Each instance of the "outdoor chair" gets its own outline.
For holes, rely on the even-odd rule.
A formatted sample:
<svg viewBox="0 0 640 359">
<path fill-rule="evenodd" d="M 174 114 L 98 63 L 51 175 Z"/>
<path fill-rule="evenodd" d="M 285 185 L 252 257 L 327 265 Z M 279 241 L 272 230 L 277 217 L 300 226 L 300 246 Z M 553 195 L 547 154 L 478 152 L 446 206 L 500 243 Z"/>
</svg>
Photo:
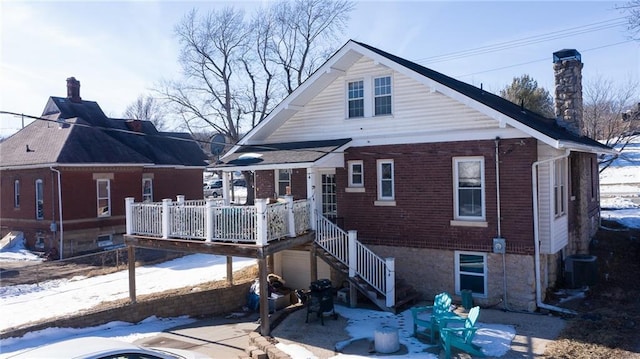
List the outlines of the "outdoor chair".
<svg viewBox="0 0 640 359">
<path fill-rule="evenodd" d="M 485 356 L 480 347 L 472 343 L 478 328 L 474 326 L 479 315 L 479 307 L 477 306 L 472 308 L 464 322 L 464 327 L 450 327 L 446 326 L 451 322 L 445 319 L 441 324 L 440 331 L 440 337 L 442 345 L 445 351 L 446 358 L 451 359 L 451 347 L 454 347 L 466 352 L 473 356 L 481 357 Z"/>
<path fill-rule="evenodd" d="M 435 341 L 439 332 L 439 328 L 443 320 L 453 321 L 457 320 L 461 322 L 465 320 L 451 311 L 452 297 L 447 292 L 443 292 L 435 296 L 433 306 L 424 306 L 411 308 L 411 311 L 413 319 L 413 326 L 414 336 L 422 335 L 427 336 L 426 331 L 429 330 L 429 335 L 431 343 L 435 343 Z M 430 311 L 429 319 L 428 320 L 423 316 Z M 418 330 L 421 326 L 424 330 Z"/>
</svg>

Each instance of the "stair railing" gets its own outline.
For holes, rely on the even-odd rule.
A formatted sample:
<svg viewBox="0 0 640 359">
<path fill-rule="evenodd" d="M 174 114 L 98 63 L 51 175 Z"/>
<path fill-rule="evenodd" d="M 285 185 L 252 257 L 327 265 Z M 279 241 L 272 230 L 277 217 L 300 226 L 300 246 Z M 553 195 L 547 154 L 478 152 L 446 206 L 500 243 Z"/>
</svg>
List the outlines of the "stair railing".
<svg viewBox="0 0 640 359">
<path fill-rule="evenodd" d="M 392 308 L 395 304 L 395 265 L 394 258 L 383 258 L 379 256 L 357 240 L 357 231 L 344 231 L 327 218 L 321 215 L 317 215 L 316 243 L 328 253 L 349 268 L 349 277 L 353 278 L 357 276 L 362 279 L 378 292 L 385 296 L 385 305 Z"/>
</svg>

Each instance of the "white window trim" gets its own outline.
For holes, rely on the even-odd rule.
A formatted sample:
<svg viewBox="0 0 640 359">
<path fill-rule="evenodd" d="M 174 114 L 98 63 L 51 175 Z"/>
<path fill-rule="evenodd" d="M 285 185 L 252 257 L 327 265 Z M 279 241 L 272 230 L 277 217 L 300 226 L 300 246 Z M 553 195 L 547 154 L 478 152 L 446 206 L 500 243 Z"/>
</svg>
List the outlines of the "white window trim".
<svg viewBox="0 0 640 359">
<path fill-rule="evenodd" d="M 374 203 L 377 205 L 389 205 L 392 201 L 395 206 L 395 174 L 394 159 L 378 159 L 377 162 L 377 201 Z M 391 164 L 391 184 L 392 196 L 382 196 L 382 164 Z"/>
<path fill-rule="evenodd" d="M 14 208 L 20 208 L 20 180 L 16 179 L 14 182 Z"/>
<path fill-rule="evenodd" d="M 372 116 L 379 117 L 392 116 L 394 112 L 394 85 L 393 76 L 390 74 L 386 74 L 388 75 L 374 76 L 371 82 L 372 84 L 372 100 L 373 98 L 372 104 L 373 108 L 372 109 Z M 386 97 L 391 96 L 391 112 L 387 114 L 383 114 L 377 115 L 375 112 L 375 99 L 378 97 Z M 388 94 L 377 96 L 375 94 L 375 79 L 387 78 L 387 76 L 390 80 L 390 93 Z"/>
<path fill-rule="evenodd" d="M 568 203 L 568 161 L 566 157 L 555 161 L 552 170 L 553 204 L 552 202 L 554 216 L 557 218 L 566 215 Z M 562 195 L 559 200 L 557 196 L 558 193 L 557 188 L 559 184 L 561 186 L 560 190 Z M 562 208 L 558 211 L 558 205 Z M 560 174 L 557 173 L 560 168 Z"/>
<path fill-rule="evenodd" d="M 151 178 L 143 178 L 142 181 L 142 201 L 148 203 L 153 202 L 153 179 Z M 145 198 L 145 182 L 149 182 L 150 194 L 147 196 L 149 197 L 147 201 Z"/>
<path fill-rule="evenodd" d="M 395 109 L 394 100 L 395 100 L 394 81 L 393 73 L 386 72 L 388 73 L 380 73 L 372 75 L 368 75 L 363 77 L 356 77 L 345 79 L 344 88 L 344 116 L 346 120 L 352 121 L 356 121 L 360 119 L 375 118 L 393 117 Z M 375 115 L 375 78 L 390 77 L 391 83 L 391 114 Z M 364 111 L 364 115 L 361 117 L 349 117 L 349 83 L 355 82 L 359 81 L 363 81 Z"/>
<path fill-rule="evenodd" d="M 45 218 L 44 217 L 44 184 L 42 179 L 36 179 L 35 184 L 35 211 L 36 219 L 40 220 Z M 42 213 L 41 217 L 38 211 L 38 205 L 41 201 L 42 203 Z M 42 198 L 39 198 L 39 194 L 38 187 L 42 187 Z"/>
<path fill-rule="evenodd" d="M 351 120 L 355 119 L 359 119 L 369 117 L 367 113 L 367 106 L 368 108 L 367 101 L 368 95 L 367 84 L 367 80 L 363 78 L 354 78 L 346 80 L 345 85 L 345 118 Z M 362 96 L 363 104 L 363 116 L 359 116 L 349 117 L 349 104 L 350 100 L 358 100 L 361 98 L 352 98 L 354 99 L 349 98 L 349 83 L 359 82 L 362 81 L 363 85 L 363 98 Z"/>
<path fill-rule="evenodd" d="M 291 188 L 291 183 L 292 169 L 276 169 L 275 171 L 274 169 L 275 175 L 275 192 L 277 197 L 282 197 L 286 195 L 286 193 L 279 193 L 280 191 L 280 184 L 286 182 L 287 182 L 289 187 Z M 287 172 L 289 176 L 288 181 L 281 181 L 280 178 L 280 171 L 287 171 Z"/>
<path fill-rule="evenodd" d="M 457 221 L 463 221 L 478 222 L 478 226 L 484 226 L 483 224 L 486 219 L 486 202 L 485 193 L 486 189 L 484 160 L 484 156 L 471 156 L 467 157 L 453 157 L 453 167 L 454 175 L 453 173 L 454 203 L 454 220 L 451 224 L 457 223 Z M 481 216 L 459 216 L 459 200 L 458 162 L 467 162 L 469 161 L 480 161 L 481 191 L 481 212 L 482 212 Z"/>
<path fill-rule="evenodd" d="M 97 217 L 111 217 L 111 196 L 110 179 L 96 179 L 96 193 L 97 205 L 99 206 L 101 200 L 107 199 L 107 206 L 106 211 L 100 209 L 100 207 L 97 208 Z M 100 183 L 104 183 L 105 181 L 107 185 L 107 197 L 100 197 Z"/>
<path fill-rule="evenodd" d="M 348 187 L 351 188 L 364 188 L 364 167 L 363 160 L 351 160 L 349 161 L 348 162 Z M 353 175 L 355 174 L 354 167 L 354 166 L 359 165 L 360 165 L 361 172 L 359 173 L 361 177 L 361 182 L 359 183 L 354 183 L 353 180 Z"/>
<path fill-rule="evenodd" d="M 479 276 L 483 277 L 483 287 L 484 294 L 478 293 L 471 293 L 475 297 L 479 297 L 484 298 L 488 297 L 488 266 L 487 259 L 488 261 L 487 253 L 483 252 L 457 251 L 454 252 L 455 272 L 455 292 L 457 295 L 461 295 L 461 290 L 460 275 L 463 273 L 466 275 Z M 461 272 L 460 269 L 460 255 L 471 255 L 483 257 L 483 272 L 482 274 L 470 272 Z"/>
</svg>

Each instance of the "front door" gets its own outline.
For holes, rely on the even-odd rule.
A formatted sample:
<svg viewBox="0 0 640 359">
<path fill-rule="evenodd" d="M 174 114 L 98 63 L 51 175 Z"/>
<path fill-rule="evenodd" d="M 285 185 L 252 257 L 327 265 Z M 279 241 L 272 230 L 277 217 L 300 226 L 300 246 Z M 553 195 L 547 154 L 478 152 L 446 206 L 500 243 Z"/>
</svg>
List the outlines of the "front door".
<svg viewBox="0 0 640 359">
<path fill-rule="evenodd" d="M 322 203 L 322 214 L 327 218 L 336 223 L 337 219 L 337 201 L 336 190 L 335 173 L 321 173 Z"/>
</svg>

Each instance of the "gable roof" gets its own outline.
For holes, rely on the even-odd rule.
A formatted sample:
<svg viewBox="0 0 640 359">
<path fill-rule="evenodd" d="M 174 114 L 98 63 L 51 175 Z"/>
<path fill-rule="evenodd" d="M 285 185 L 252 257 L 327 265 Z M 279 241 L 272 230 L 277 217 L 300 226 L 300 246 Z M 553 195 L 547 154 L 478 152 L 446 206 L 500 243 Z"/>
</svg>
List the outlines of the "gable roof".
<svg viewBox="0 0 640 359">
<path fill-rule="evenodd" d="M 246 135 L 221 159 L 225 160 L 245 146 L 263 143 L 274 131 L 303 107 L 333 81 L 346 73 L 351 66 L 364 56 L 372 59 L 376 62 L 408 76 L 430 88 L 454 99 L 498 121 L 501 127 L 511 126 L 557 149 L 566 149 L 575 151 L 599 153 L 616 153 L 611 148 L 587 137 L 578 136 L 558 125 L 555 120 L 525 109 L 501 97 L 469 84 L 462 82 L 418 64 L 357 41 L 351 40 L 344 45 L 315 72 L 292 93 L 276 106 L 272 112 Z"/>
<path fill-rule="evenodd" d="M 205 154 L 195 141 L 187 134 L 167 133 L 159 132 L 150 121 L 139 121 L 140 127 L 138 131 L 132 131 L 127 124 L 128 120 L 107 118 L 96 102 L 88 101 L 72 102 L 65 98 L 51 97 L 48 101 L 41 120 L 35 121 L 0 143 L 0 167 L 43 166 L 64 164 L 71 165 L 105 164 L 116 165 L 173 166 L 186 166 L 203 167 L 207 165 Z"/>
</svg>

